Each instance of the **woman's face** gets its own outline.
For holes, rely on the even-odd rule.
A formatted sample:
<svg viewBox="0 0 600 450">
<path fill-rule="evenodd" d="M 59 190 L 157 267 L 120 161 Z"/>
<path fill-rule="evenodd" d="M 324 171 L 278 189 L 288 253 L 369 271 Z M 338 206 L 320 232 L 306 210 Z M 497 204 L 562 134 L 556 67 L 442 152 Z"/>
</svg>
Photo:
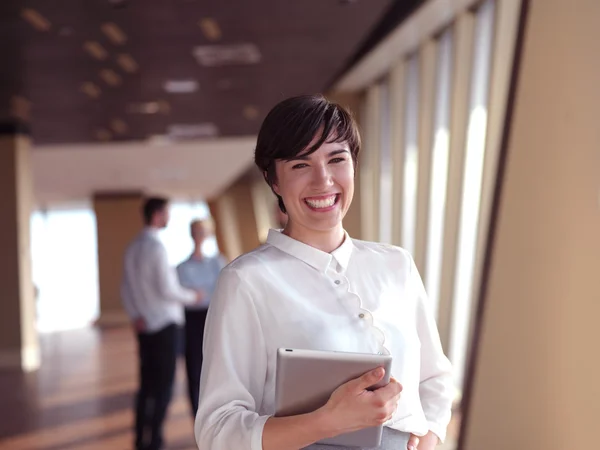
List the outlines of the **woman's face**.
<svg viewBox="0 0 600 450">
<path fill-rule="evenodd" d="M 309 231 L 328 231 L 341 225 L 342 220 L 351 204 L 354 191 L 354 166 L 347 142 L 331 143 L 326 142 L 321 147 L 311 154 L 306 156 L 298 156 L 290 161 L 276 160 L 276 172 L 277 180 L 273 187 L 275 192 L 282 197 L 287 211 L 290 225 L 303 228 Z"/>
</svg>

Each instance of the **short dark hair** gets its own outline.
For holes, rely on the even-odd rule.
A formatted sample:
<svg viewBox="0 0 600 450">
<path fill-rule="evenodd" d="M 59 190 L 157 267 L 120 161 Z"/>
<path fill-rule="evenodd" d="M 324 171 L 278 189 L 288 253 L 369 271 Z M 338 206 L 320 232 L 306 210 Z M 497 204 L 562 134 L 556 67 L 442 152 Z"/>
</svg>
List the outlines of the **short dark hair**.
<svg viewBox="0 0 600 450">
<path fill-rule="evenodd" d="M 304 95 L 286 99 L 275 106 L 268 114 L 264 120 L 258 135 L 255 153 L 255 163 L 263 174 L 266 181 L 273 190 L 273 185 L 276 181 L 275 160 L 290 160 L 300 154 L 309 155 L 313 153 L 325 143 L 342 142 L 347 142 L 356 169 L 361 142 L 357 124 L 351 113 L 343 107 L 328 100 L 323 95 Z M 286 209 L 281 197 L 273 191 L 278 199 L 279 207 L 285 213 Z M 317 142 L 309 148 L 308 147 L 320 131 L 322 132 Z"/>
<path fill-rule="evenodd" d="M 149 225 L 151 223 L 153 218 L 156 213 L 161 211 L 165 209 L 169 202 L 168 198 L 160 197 L 150 197 L 145 200 L 142 210 L 145 225 Z"/>
</svg>

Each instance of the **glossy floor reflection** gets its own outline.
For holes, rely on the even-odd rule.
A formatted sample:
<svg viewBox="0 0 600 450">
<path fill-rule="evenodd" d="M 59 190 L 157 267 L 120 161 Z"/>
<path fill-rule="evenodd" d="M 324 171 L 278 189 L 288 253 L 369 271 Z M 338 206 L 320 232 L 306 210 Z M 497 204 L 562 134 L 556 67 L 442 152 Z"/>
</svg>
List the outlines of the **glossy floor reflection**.
<svg viewBox="0 0 600 450">
<path fill-rule="evenodd" d="M 0 372 L 0 450 L 103 450 L 107 449 L 126 450 L 132 448 L 133 437 L 132 428 L 133 419 L 132 404 L 136 387 L 137 369 L 136 343 L 129 328 L 102 330 L 92 328 L 44 335 L 41 339 L 43 364 L 39 371 L 28 374 L 17 372 Z M 194 450 L 193 425 L 186 396 L 184 366 L 180 360 L 174 394 L 165 428 L 166 450 Z M 453 450 L 457 427 L 456 419 L 451 426 L 449 442 L 439 450 Z"/>
<path fill-rule="evenodd" d="M 42 336 L 42 368 L 34 373 L 0 372 L 0 397 L 2 401 L 0 428 L 0 449 L 20 450 L 131 449 L 133 438 L 132 428 L 133 418 L 132 405 L 137 379 L 135 341 L 129 328 L 103 330 L 87 329 L 56 333 Z M 181 362 L 177 375 L 177 382 L 165 430 L 167 449 L 188 450 L 196 449 L 193 437 L 193 424 L 185 394 L 184 368 Z"/>
</svg>

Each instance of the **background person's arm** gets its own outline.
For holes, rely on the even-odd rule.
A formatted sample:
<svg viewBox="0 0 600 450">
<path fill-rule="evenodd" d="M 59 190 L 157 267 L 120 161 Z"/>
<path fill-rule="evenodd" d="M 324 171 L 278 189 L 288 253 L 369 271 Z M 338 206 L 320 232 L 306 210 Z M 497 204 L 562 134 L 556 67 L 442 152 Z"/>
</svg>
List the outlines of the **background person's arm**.
<svg viewBox="0 0 600 450">
<path fill-rule="evenodd" d="M 160 244 L 154 244 L 149 255 L 147 262 L 153 265 L 153 270 L 156 286 L 160 296 L 166 300 L 182 303 L 188 305 L 195 304 L 198 300 L 199 294 L 194 290 L 184 288 L 179 281 L 176 269 L 169 264 L 166 249 Z"/>
</svg>

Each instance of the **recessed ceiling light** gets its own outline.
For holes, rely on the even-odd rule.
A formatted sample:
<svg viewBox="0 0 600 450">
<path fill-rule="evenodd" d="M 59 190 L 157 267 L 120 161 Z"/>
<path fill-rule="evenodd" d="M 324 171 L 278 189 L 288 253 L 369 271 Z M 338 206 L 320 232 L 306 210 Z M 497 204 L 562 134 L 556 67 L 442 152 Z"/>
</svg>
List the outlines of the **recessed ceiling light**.
<svg viewBox="0 0 600 450">
<path fill-rule="evenodd" d="M 104 69 L 100 71 L 100 76 L 104 81 L 104 82 L 113 87 L 117 86 L 121 84 L 122 80 L 121 76 L 111 69 Z"/>
<path fill-rule="evenodd" d="M 116 24 L 112 22 L 107 22 L 109 23 L 104 23 L 101 27 L 102 32 L 110 39 L 113 44 L 119 45 L 123 45 L 127 40 L 127 36 Z"/>
<path fill-rule="evenodd" d="M 133 103 L 129 104 L 128 108 L 128 112 L 134 114 L 156 114 L 160 113 L 166 115 L 170 113 L 171 109 L 169 103 L 164 100 L 160 100 L 158 101 L 143 102 L 137 103 Z"/>
<path fill-rule="evenodd" d="M 250 120 L 254 120 L 258 117 L 259 113 L 258 109 L 255 106 L 249 105 L 243 108 L 243 115 L 246 119 Z"/>
<path fill-rule="evenodd" d="M 172 139 L 169 136 L 165 135 L 149 135 L 147 139 L 147 143 L 151 145 L 159 146 L 163 146 L 168 145 L 172 143 Z"/>
<path fill-rule="evenodd" d="M 128 128 L 127 124 L 122 120 L 120 119 L 113 119 L 110 124 L 111 128 L 116 134 L 121 135 L 125 134 L 127 132 Z"/>
<path fill-rule="evenodd" d="M 159 112 L 166 115 L 167 113 L 168 115 L 171 111 L 171 107 L 169 103 L 167 101 L 163 100 L 159 100 L 158 102 L 159 108 Z"/>
<path fill-rule="evenodd" d="M 163 86 L 165 91 L 169 93 L 180 94 L 186 94 L 196 92 L 198 89 L 198 82 L 194 80 L 167 80 Z"/>
<path fill-rule="evenodd" d="M 91 82 L 84 82 L 81 86 L 80 90 L 91 98 L 97 98 L 101 95 L 101 90 L 95 83 Z"/>
<path fill-rule="evenodd" d="M 152 101 L 154 102 L 149 102 L 133 103 L 129 105 L 128 110 L 129 113 L 138 114 L 157 114 L 160 110 L 160 106 L 158 102 Z"/>
<path fill-rule="evenodd" d="M 26 8 L 21 11 L 21 17 L 29 23 L 34 28 L 39 31 L 49 31 L 51 28 L 51 24 L 49 20 L 36 10 L 32 8 Z"/>
<path fill-rule="evenodd" d="M 15 95 L 11 97 L 10 106 L 10 112 L 12 116 L 26 122 L 30 121 L 31 117 L 31 101 L 24 97 L 19 95 Z"/>
<path fill-rule="evenodd" d="M 212 41 L 217 41 L 221 39 L 222 33 L 219 25 L 214 18 L 204 18 L 197 22 L 207 40 Z"/>
<path fill-rule="evenodd" d="M 199 124 L 178 124 L 170 125 L 167 130 L 167 134 L 174 139 L 181 140 L 214 137 L 218 135 L 218 127 L 213 123 L 201 123 Z"/>
<path fill-rule="evenodd" d="M 111 139 L 113 134 L 109 131 L 103 128 L 100 129 L 96 130 L 95 134 L 97 139 L 101 141 L 107 141 Z"/>
<path fill-rule="evenodd" d="M 135 73 L 138 69 L 138 65 L 131 55 L 124 53 L 117 55 L 117 61 L 120 66 L 125 72 L 130 73 Z"/>
<path fill-rule="evenodd" d="M 211 67 L 230 65 L 248 65 L 260 63 L 261 58 L 261 53 L 256 44 L 246 43 L 244 44 L 222 45 L 214 45 L 198 46 L 193 49 L 193 55 L 201 66 Z"/>
<path fill-rule="evenodd" d="M 86 41 L 82 47 L 94 58 L 98 60 L 104 60 L 108 57 L 108 53 L 101 44 L 95 41 Z"/>
</svg>

